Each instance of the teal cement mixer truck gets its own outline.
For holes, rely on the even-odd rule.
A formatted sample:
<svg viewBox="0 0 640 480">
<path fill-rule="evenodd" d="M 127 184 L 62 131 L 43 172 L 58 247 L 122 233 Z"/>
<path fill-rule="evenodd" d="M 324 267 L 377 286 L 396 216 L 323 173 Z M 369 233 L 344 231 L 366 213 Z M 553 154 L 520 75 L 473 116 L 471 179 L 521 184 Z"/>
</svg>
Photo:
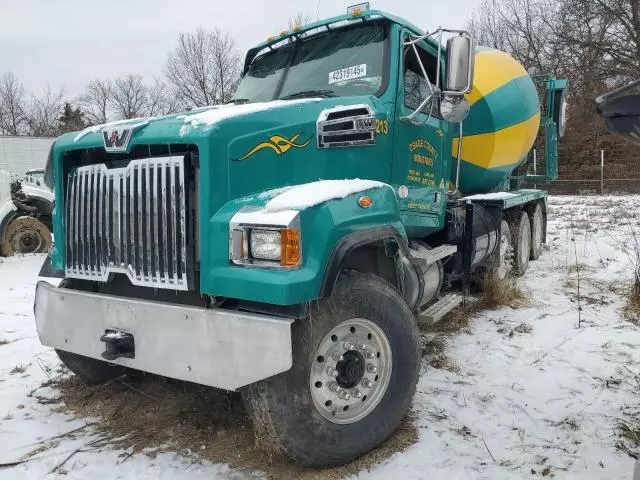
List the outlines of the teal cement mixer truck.
<svg viewBox="0 0 640 480">
<path fill-rule="evenodd" d="M 227 104 L 197 109 L 180 115 L 115 122 L 64 135 L 55 141 L 46 169 L 47 180 L 55 192 L 54 245 L 46 274 L 63 278 L 57 286 L 45 280 L 37 284 L 34 315 L 42 344 L 55 348 L 66 367 L 89 382 L 100 383 L 133 369 L 229 390 L 239 390 L 257 428 L 275 438 L 282 453 L 307 466 L 329 466 L 347 462 L 378 446 L 394 432 L 410 407 L 421 364 L 417 322 L 435 322 L 464 300 L 474 276 L 522 274 L 541 253 L 546 233 L 546 192 L 519 188 L 519 171 L 540 132 L 545 146 L 546 172 L 533 178 L 539 183 L 557 174 L 556 142 L 563 129 L 566 82 L 549 78 L 537 85 L 521 65 L 504 52 L 474 46 L 468 32 L 439 29 L 428 34 L 406 21 L 383 12 L 356 8 L 347 14 L 285 31 L 248 51 L 237 93 Z"/>
</svg>

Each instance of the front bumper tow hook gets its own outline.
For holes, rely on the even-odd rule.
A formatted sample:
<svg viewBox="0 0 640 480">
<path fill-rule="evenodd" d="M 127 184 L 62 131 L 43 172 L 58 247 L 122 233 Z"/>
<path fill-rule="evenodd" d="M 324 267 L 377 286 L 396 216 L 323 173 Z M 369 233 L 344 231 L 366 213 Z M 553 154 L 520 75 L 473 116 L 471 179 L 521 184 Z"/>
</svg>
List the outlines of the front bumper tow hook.
<svg viewBox="0 0 640 480">
<path fill-rule="evenodd" d="M 100 336 L 100 341 L 105 342 L 106 346 L 106 351 L 102 353 L 102 357 L 108 360 L 114 360 L 121 357 L 128 358 L 135 358 L 135 349 L 134 338 L 132 334 L 120 331 L 112 330 L 106 330 L 104 335 Z"/>
</svg>

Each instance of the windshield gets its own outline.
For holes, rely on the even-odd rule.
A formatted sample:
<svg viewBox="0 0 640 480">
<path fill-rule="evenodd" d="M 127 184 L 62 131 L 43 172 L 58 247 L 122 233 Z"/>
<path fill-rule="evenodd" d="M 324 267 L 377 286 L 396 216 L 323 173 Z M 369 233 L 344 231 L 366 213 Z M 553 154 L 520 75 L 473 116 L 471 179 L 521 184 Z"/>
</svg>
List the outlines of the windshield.
<svg viewBox="0 0 640 480">
<path fill-rule="evenodd" d="M 238 101 L 267 101 L 295 96 L 342 96 L 376 94 L 384 86 L 385 66 L 385 45 L 387 38 L 385 25 L 381 22 L 371 22 L 352 27 L 327 31 L 309 38 L 303 38 L 260 56 L 253 61 L 240 83 L 233 100 Z"/>
</svg>

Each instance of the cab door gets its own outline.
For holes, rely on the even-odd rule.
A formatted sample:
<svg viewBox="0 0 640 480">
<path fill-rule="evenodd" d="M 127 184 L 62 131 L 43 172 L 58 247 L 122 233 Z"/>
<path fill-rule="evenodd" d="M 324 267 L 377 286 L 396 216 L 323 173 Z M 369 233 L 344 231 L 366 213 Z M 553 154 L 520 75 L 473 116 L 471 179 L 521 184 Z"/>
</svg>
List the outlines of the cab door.
<svg viewBox="0 0 640 480">
<path fill-rule="evenodd" d="M 431 93 L 430 85 L 434 90 L 437 68 L 436 47 L 421 42 L 415 45 L 424 70 L 412 46 L 403 46 L 400 58 L 397 99 L 396 103 L 393 172 L 393 182 L 396 187 L 407 186 L 398 190 L 398 199 L 404 222 L 410 234 L 414 236 L 424 236 L 442 227 L 444 222 L 445 198 L 448 179 L 450 153 L 445 150 L 448 124 L 440 117 L 439 107 L 437 98 L 433 97 L 412 119 L 408 119 Z M 405 41 L 411 37 L 407 30 L 403 35 Z M 428 79 L 424 76 L 425 71 Z"/>
</svg>

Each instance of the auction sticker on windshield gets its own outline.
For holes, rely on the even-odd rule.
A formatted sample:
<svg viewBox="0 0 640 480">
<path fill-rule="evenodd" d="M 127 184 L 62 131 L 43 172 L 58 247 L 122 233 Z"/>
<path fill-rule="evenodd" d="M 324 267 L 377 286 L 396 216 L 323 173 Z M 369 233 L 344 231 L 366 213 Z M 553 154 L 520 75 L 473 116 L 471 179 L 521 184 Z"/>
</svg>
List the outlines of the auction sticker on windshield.
<svg viewBox="0 0 640 480">
<path fill-rule="evenodd" d="M 348 67 L 334 71 L 329 73 L 329 79 L 328 83 L 332 84 L 336 83 L 366 76 L 367 65 L 364 64 Z"/>
</svg>

